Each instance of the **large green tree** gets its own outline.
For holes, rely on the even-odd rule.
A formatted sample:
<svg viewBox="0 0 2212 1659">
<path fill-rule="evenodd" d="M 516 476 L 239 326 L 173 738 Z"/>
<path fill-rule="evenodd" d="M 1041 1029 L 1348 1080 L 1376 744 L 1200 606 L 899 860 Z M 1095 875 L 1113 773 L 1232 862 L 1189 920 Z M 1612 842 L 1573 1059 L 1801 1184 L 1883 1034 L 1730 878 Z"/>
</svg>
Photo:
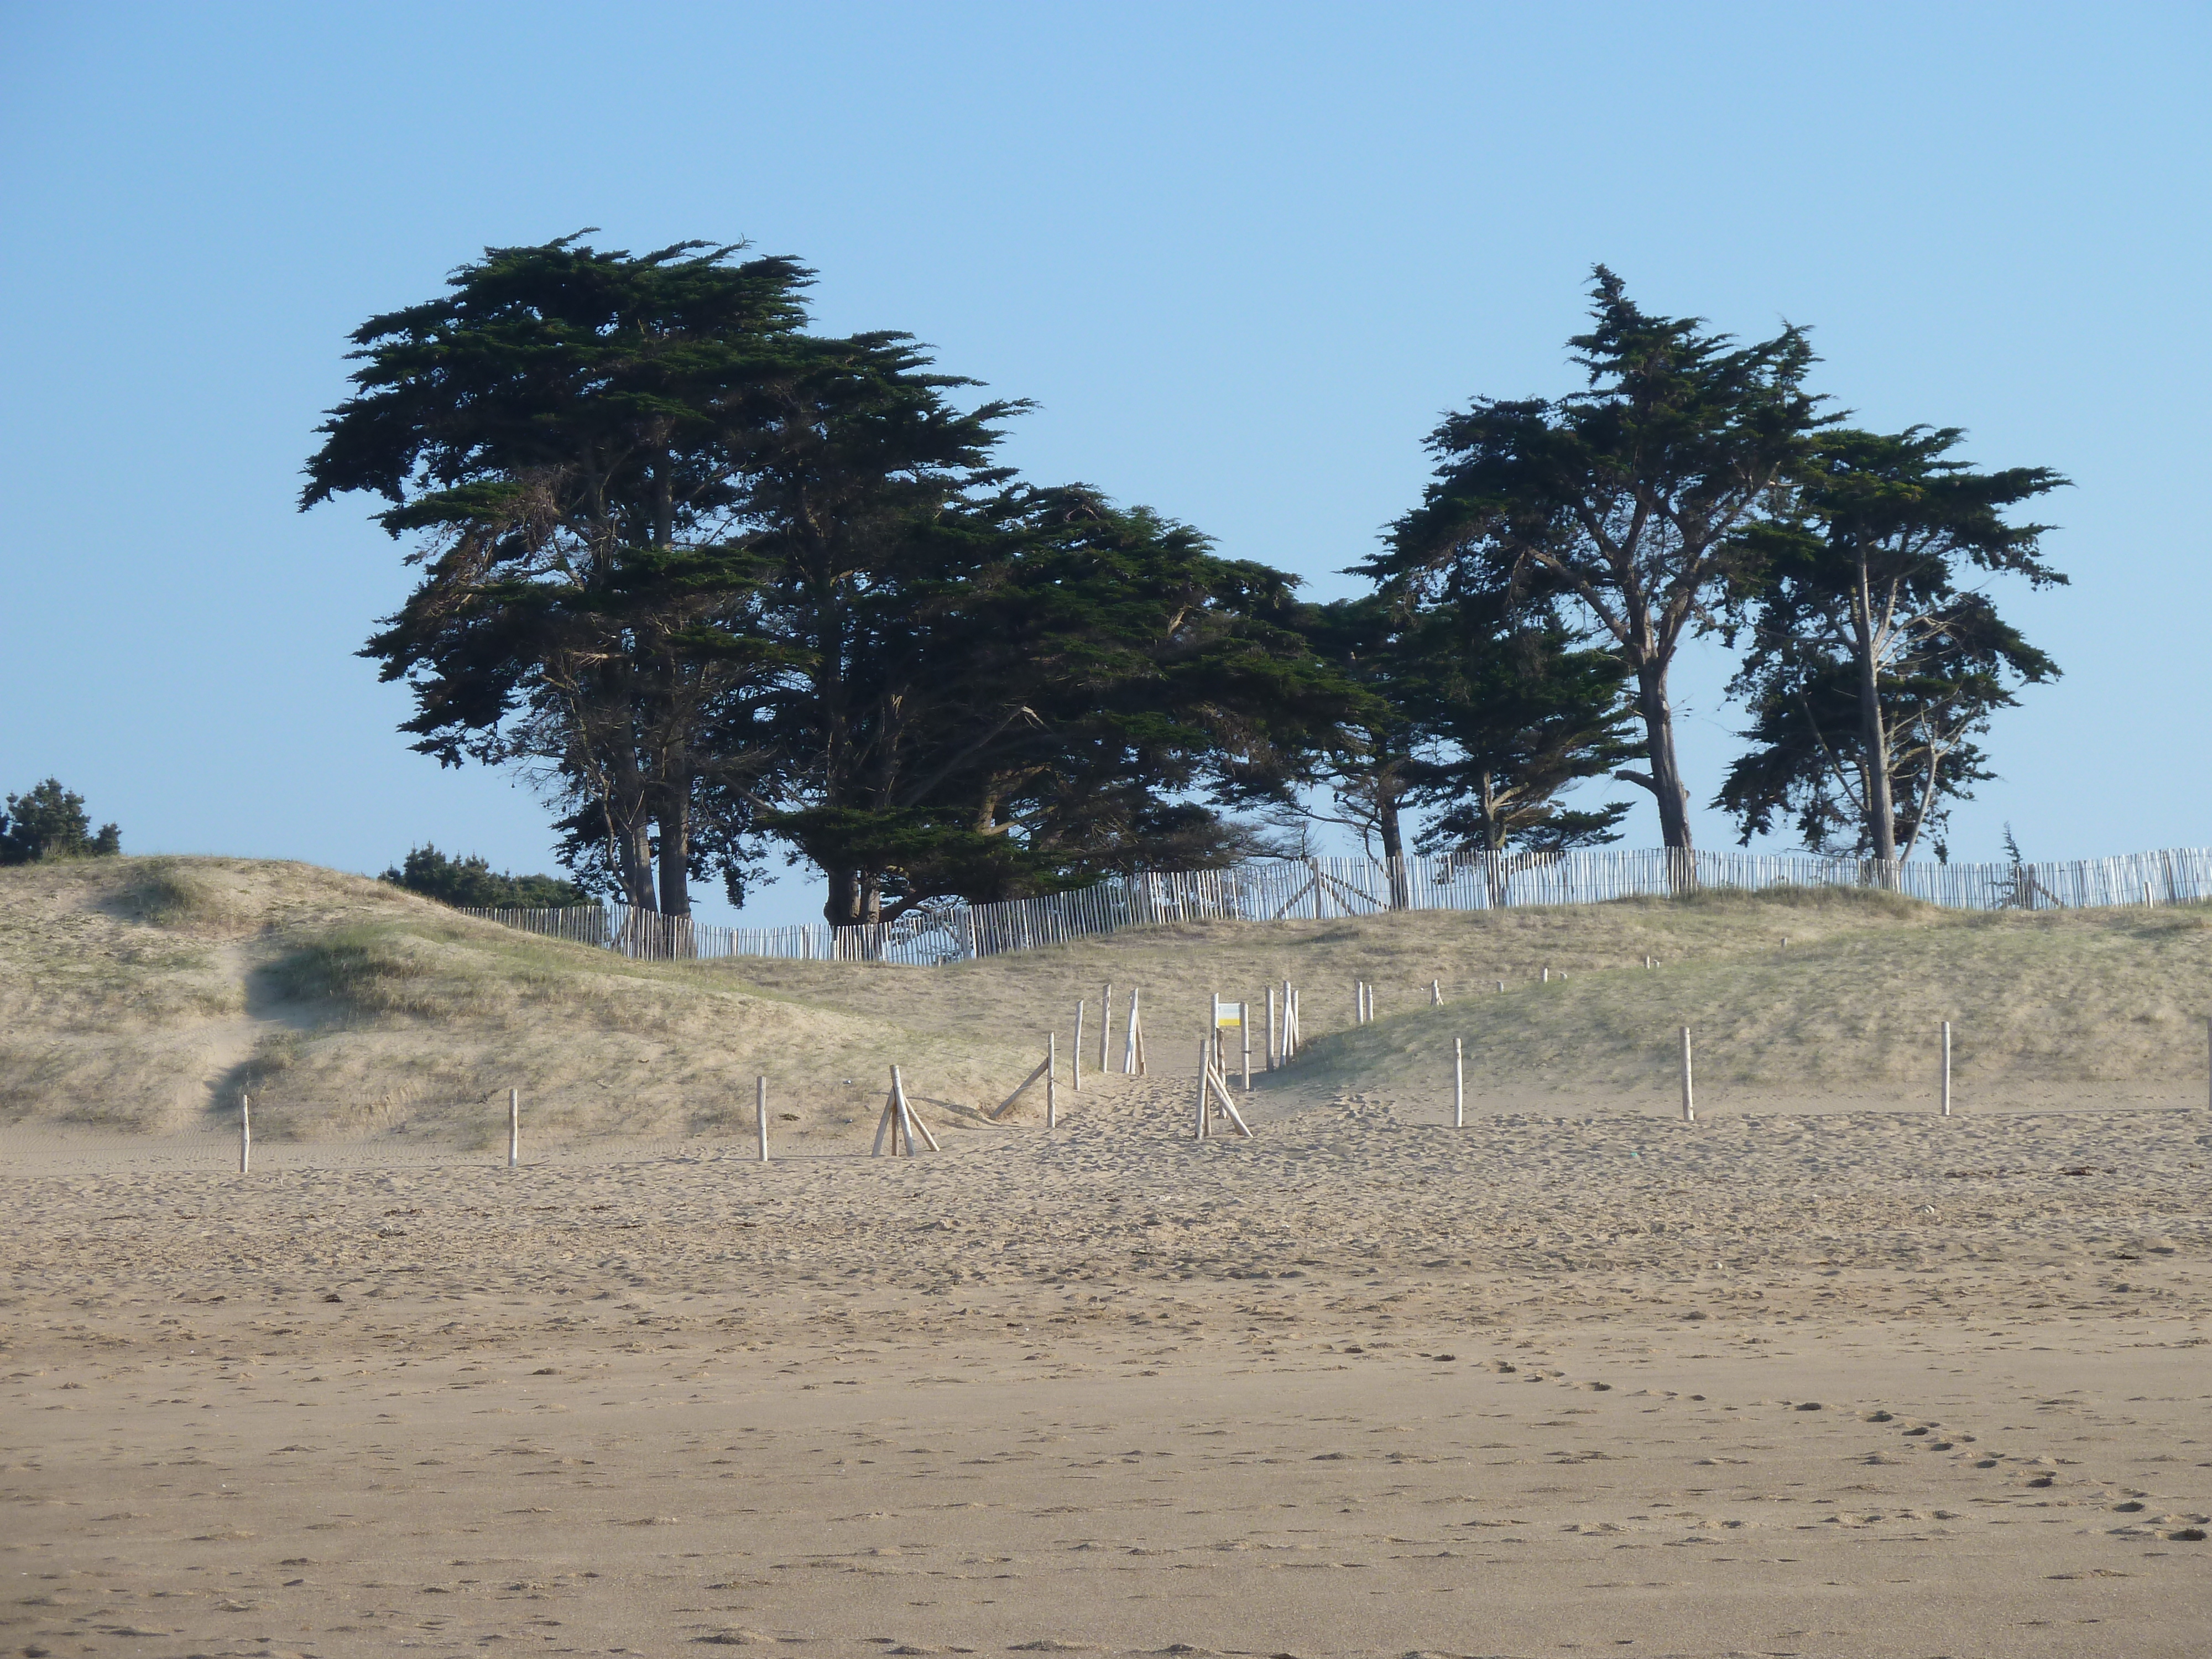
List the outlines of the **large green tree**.
<svg viewBox="0 0 2212 1659">
<path fill-rule="evenodd" d="M 325 442 L 308 464 L 302 508 L 349 491 L 373 492 L 390 503 L 378 520 L 395 537 L 414 535 L 421 581 L 364 651 L 415 690 L 416 747 L 451 765 L 467 758 L 530 766 L 571 810 L 568 828 L 630 904 L 685 915 L 700 843 L 694 816 L 704 799 L 742 802 L 730 775 L 768 764 L 762 753 L 703 750 L 698 738 L 708 719 L 775 668 L 772 651 L 728 618 L 758 586 L 761 568 L 744 534 L 753 413 L 764 388 L 793 372 L 809 273 L 790 258 L 738 259 L 734 248 L 687 242 L 641 255 L 595 250 L 574 237 L 537 246 L 494 249 L 454 274 L 443 297 L 371 319 L 355 333 L 355 391 L 319 428 Z"/>
<path fill-rule="evenodd" d="M 1893 435 L 1846 428 L 1825 433 L 1805 464 L 1790 516 L 1753 526 L 1744 537 L 1735 619 L 1750 635 L 1746 660 L 1731 688 L 1752 710 L 1751 750 L 1733 766 L 1715 804 L 1735 815 L 1747 841 L 1786 811 L 1809 847 L 1844 846 L 1884 863 L 1910 855 L 1923 836 L 1940 835 L 1948 804 L 1992 775 L 1976 738 L 2020 686 L 2056 678 L 2057 666 L 1999 615 L 1980 581 L 2008 574 L 2039 588 L 2067 581 L 2039 556 L 2044 525 L 2008 523 L 2007 512 L 2067 483 L 2046 467 L 1982 471 L 1954 457 L 1960 430 L 1916 427 Z"/>
<path fill-rule="evenodd" d="M 1198 532 L 1085 489 L 1022 487 L 993 458 L 1018 401 L 956 402 L 969 381 L 939 372 L 908 336 L 887 331 L 823 339 L 804 331 L 802 267 L 693 243 L 635 257 L 564 241 L 487 252 L 437 301 L 370 320 L 357 334 L 356 391 L 325 423 L 302 505 L 360 489 L 386 497 L 385 527 L 416 538 L 423 579 L 366 652 L 415 689 L 417 746 L 442 760 L 524 763 L 565 809 L 563 861 L 636 904 L 684 914 L 690 878 L 714 867 L 736 891 L 770 836 L 825 871 L 833 923 L 879 922 L 929 898 L 1036 892 L 1111 869 L 1228 856 L 1245 842 L 1225 810 L 1279 794 L 1332 720 L 1340 689 L 1285 624 L 1293 580 L 1258 564 L 1221 559 Z"/>
<path fill-rule="evenodd" d="M 1141 508 L 1118 508 L 1094 488 L 1017 489 L 908 524 L 895 556 L 842 601 L 839 620 L 856 641 L 834 710 L 811 690 L 793 719 L 815 731 L 835 712 L 842 721 L 842 766 L 797 775 L 793 805 L 772 821 L 832 876 L 831 917 L 840 922 L 886 920 L 933 896 L 1000 899 L 1087 881 L 1113 871 L 1218 864 L 1253 847 L 1224 808 L 1273 799 L 1332 728 L 1346 692 L 1289 626 L 1294 580 L 1260 564 L 1222 559 L 1200 533 Z"/>
<path fill-rule="evenodd" d="M 1564 600 L 1578 608 L 1619 654 L 1632 679 L 1649 770 L 1619 773 L 1654 795 L 1666 846 L 1691 847 L 1688 791 L 1680 774 L 1668 682 L 1683 640 L 1713 620 L 1747 527 L 1771 510 L 1821 417 L 1802 381 L 1814 360 L 1805 334 L 1795 326 L 1748 346 L 1708 330 L 1701 319 L 1648 313 L 1628 299 L 1620 279 L 1601 265 L 1595 271 L 1592 330 L 1570 342 L 1589 387 L 1557 401 L 1483 399 L 1444 420 L 1429 441 L 1438 465 L 1421 506 L 1396 521 L 1385 552 L 1364 568 L 1388 583 L 1454 596 L 1506 595 L 1516 600 Z"/>
<path fill-rule="evenodd" d="M 771 773 L 729 780 L 714 793 L 738 817 L 752 811 L 826 873 L 825 916 L 836 926 L 883 921 L 886 874 L 918 860 L 915 842 L 937 824 L 931 793 L 939 779 L 914 766 L 915 735 L 929 699 L 945 690 L 926 649 L 977 559 L 969 532 L 1012 476 L 991 460 L 1007 417 L 1027 405 L 995 400 L 963 411 L 949 394 L 973 382 L 937 372 L 908 335 L 881 331 L 836 340 L 805 339 L 745 401 L 731 441 L 743 451 L 746 541 L 762 574 L 757 616 L 748 630 L 775 661 L 762 698 L 719 722 L 719 744 L 750 745 L 777 757 Z"/>
</svg>

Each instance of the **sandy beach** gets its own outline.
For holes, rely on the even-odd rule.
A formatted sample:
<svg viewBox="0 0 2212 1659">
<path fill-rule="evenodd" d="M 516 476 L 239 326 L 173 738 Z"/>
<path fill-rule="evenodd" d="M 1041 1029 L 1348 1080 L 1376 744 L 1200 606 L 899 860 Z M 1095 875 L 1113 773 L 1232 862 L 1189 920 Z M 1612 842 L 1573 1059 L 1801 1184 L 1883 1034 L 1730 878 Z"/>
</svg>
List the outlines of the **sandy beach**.
<svg viewBox="0 0 2212 1659">
<path fill-rule="evenodd" d="M 1188 1139 L 1190 1079 L 1093 1079 L 1055 1132 L 966 1129 L 911 1162 L 823 1151 L 760 1165 L 740 1141 L 580 1146 L 508 1170 L 481 1151 L 280 1144 L 241 1178 L 225 1135 L 127 1139 L 20 1127 L 0 1142 L 6 1214 L 0 1641 L 14 1654 L 373 1654 L 409 1650 L 653 1654 L 727 1644 L 824 1655 L 945 1651 L 1753 1655 L 2200 1655 L 2212 1606 L 2212 1378 L 2204 1359 L 2211 1114 L 2170 1108 L 1725 1112 L 1696 1125 L 1608 1107 L 1478 1116 L 1455 1132 L 1426 1108 L 1257 1097 L 1254 1140 Z"/>
</svg>

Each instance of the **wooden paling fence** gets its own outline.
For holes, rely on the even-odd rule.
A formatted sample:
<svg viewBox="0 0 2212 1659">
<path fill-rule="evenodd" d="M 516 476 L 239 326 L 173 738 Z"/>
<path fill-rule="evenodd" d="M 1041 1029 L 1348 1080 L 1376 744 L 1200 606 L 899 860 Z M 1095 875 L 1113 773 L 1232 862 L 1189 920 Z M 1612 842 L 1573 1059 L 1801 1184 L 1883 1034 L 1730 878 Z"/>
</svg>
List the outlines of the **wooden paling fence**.
<svg viewBox="0 0 2212 1659">
<path fill-rule="evenodd" d="M 749 957 L 936 964 L 1016 952 L 1133 928 L 1200 921 L 1321 920 L 1407 911 L 1461 911 L 1598 902 L 1638 896 L 1683 897 L 1702 891 L 1845 888 L 1889 891 L 1953 908 L 1990 910 L 2177 904 L 2212 897 L 2212 849 L 2185 848 L 2069 863 L 1948 865 L 1715 852 L 1593 850 L 1556 855 L 1490 854 L 1417 856 L 1388 861 L 1340 857 L 1262 862 L 1212 871 L 1138 874 L 1047 896 L 972 906 L 951 901 L 919 907 L 887 923 L 834 928 L 823 922 L 756 930 L 699 923 L 617 903 L 549 909 L 471 909 L 465 913 L 538 934 L 657 961 Z"/>
</svg>

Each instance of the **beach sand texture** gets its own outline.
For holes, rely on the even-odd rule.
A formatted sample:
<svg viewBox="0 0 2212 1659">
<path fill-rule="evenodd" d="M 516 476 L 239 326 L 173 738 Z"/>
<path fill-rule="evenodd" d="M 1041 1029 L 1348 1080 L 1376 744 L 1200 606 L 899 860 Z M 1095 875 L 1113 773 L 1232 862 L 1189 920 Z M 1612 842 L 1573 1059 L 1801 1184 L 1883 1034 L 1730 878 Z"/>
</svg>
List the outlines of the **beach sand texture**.
<svg viewBox="0 0 2212 1659">
<path fill-rule="evenodd" d="M 2204 933 L 2184 914 L 1999 919 L 1944 959 L 1912 954 L 1956 924 L 1923 915 L 1808 905 L 1779 946 L 1772 914 L 1720 904 L 1592 917 L 1589 956 L 1565 961 L 1573 918 L 1429 942 L 1270 939 L 1262 929 L 1082 946 L 957 970 L 574 967 L 331 878 L 330 912 L 191 927 L 120 915 L 113 886 L 34 871 L 48 921 L 185 961 L 103 967 L 80 992 L 9 981 L 10 1126 L 0 1130 L 0 1654 L 672 1653 L 2202 1655 L 2212 1624 L 2212 1371 L 2205 1359 L 2212 1120 L 2202 1085 Z M 605 1111 L 584 1093 L 507 1170 L 494 1115 L 422 1086 L 409 1123 L 332 1112 L 302 1088 L 241 1176 L 221 1095 L 237 1074 L 149 1082 L 157 1042 L 216 1020 L 288 1018 L 304 1037 L 291 1075 L 373 1081 L 386 1056 L 443 1041 L 489 1067 L 526 1047 L 535 1009 L 567 1012 L 577 1054 L 623 1054 L 624 997 L 665 1023 L 633 1041 L 718 1086 L 764 1061 L 779 1022 L 834 1056 L 842 1031 L 912 1031 L 976 1068 L 951 1086 L 910 1068 L 945 1151 L 909 1160 L 866 1157 L 880 1084 L 809 1100 L 793 1054 L 775 1163 L 671 1082 L 652 1114 Z M 1348 980 L 1304 1066 L 1255 1091 L 1256 1134 L 1196 1144 L 1191 987 L 1271 973 L 1285 952 L 1314 985 L 1357 949 L 1379 967 L 1383 1019 L 1358 1031 Z M 1144 987 L 1157 1075 L 1062 1091 L 1062 1128 L 973 1108 L 1027 1053 L 1022 1030 L 1104 968 Z M 1929 1109 L 1919 1048 L 1821 1083 L 1822 1022 L 1855 1016 L 1789 1001 L 1869 976 L 1863 1034 L 1902 1031 L 1924 991 L 1914 965 L 1954 983 L 1969 1017 L 2008 996 L 2047 1047 L 2032 1065 L 1987 1042 L 1946 1121 Z M 1716 1099 L 1705 1121 L 1680 1122 L 1667 1078 L 1632 1076 L 1638 1013 L 1736 1006 L 1732 1070 L 1716 1036 Z M 1492 1077 L 1464 1130 L 1450 1128 L 1432 1062 L 1437 1037 L 1542 1030 L 1555 1058 Z M 367 1007 L 351 982 L 225 1005 L 225 984 L 295 973 L 349 928 L 388 983 Z M 106 1116 L 90 1097 L 42 1093 L 16 1057 L 97 1054 L 139 1091 Z M 1560 955 L 1568 979 L 1480 998 L 1467 988 L 1505 939 Z M 762 1008 L 760 1047 L 706 1051 L 715 1015 Z M 416 1012 L 392 965 L 427 937 Z M 2094 1012 L 2162 994 L 2106 1042 Z M 1426 980 L 1455 968 L 1460 996 L 1425 1012 Z M 1642 969 L 1638 939 L 1681 946 L 1671 969 Z"/>
</svg>

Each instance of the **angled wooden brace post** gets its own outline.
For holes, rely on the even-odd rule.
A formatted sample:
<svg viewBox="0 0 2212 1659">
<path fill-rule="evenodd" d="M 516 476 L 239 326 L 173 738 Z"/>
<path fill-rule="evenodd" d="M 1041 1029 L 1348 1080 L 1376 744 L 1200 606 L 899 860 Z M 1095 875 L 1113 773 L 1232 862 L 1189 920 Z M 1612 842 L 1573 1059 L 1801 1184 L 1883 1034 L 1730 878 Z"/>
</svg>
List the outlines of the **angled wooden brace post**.
<svg viewBox="0 0 2212 1659">
<path fill-rule="evenodd" d="M 985 1115 L 993 1121 L 999 1120 L 1030 1087 L 1048 1076 L 1053 1066 L 1054 1057 L 1049 1051 L 1048 1055 L 1015 1089 L 999 1106 Z"/>
<path fill-rule="evenodd" d="M 1204 1079 L 1204 1085 L 1211 1088 L 1221 1108 L 1245 1139 L 1254 1138 L 1252 1132 L 1239 1114 L 1223 1079 L 1219 1073 L 1209 1067 Z M 1205 1097 L 1202 1089 L 1201 1100 Z"/>
<path fill-rule="evenodd" d="M 899 1067 L 895 1065 L 891 1067 L 893 1097 L 905 1127 L 908 1157 L 915 1153 L 915 1136 L 918 1131 L 921 1139 L 935 1152 L 941 1150 L 926 1123 L 911 1109 L 904 1092 Z"/>
</svg>

